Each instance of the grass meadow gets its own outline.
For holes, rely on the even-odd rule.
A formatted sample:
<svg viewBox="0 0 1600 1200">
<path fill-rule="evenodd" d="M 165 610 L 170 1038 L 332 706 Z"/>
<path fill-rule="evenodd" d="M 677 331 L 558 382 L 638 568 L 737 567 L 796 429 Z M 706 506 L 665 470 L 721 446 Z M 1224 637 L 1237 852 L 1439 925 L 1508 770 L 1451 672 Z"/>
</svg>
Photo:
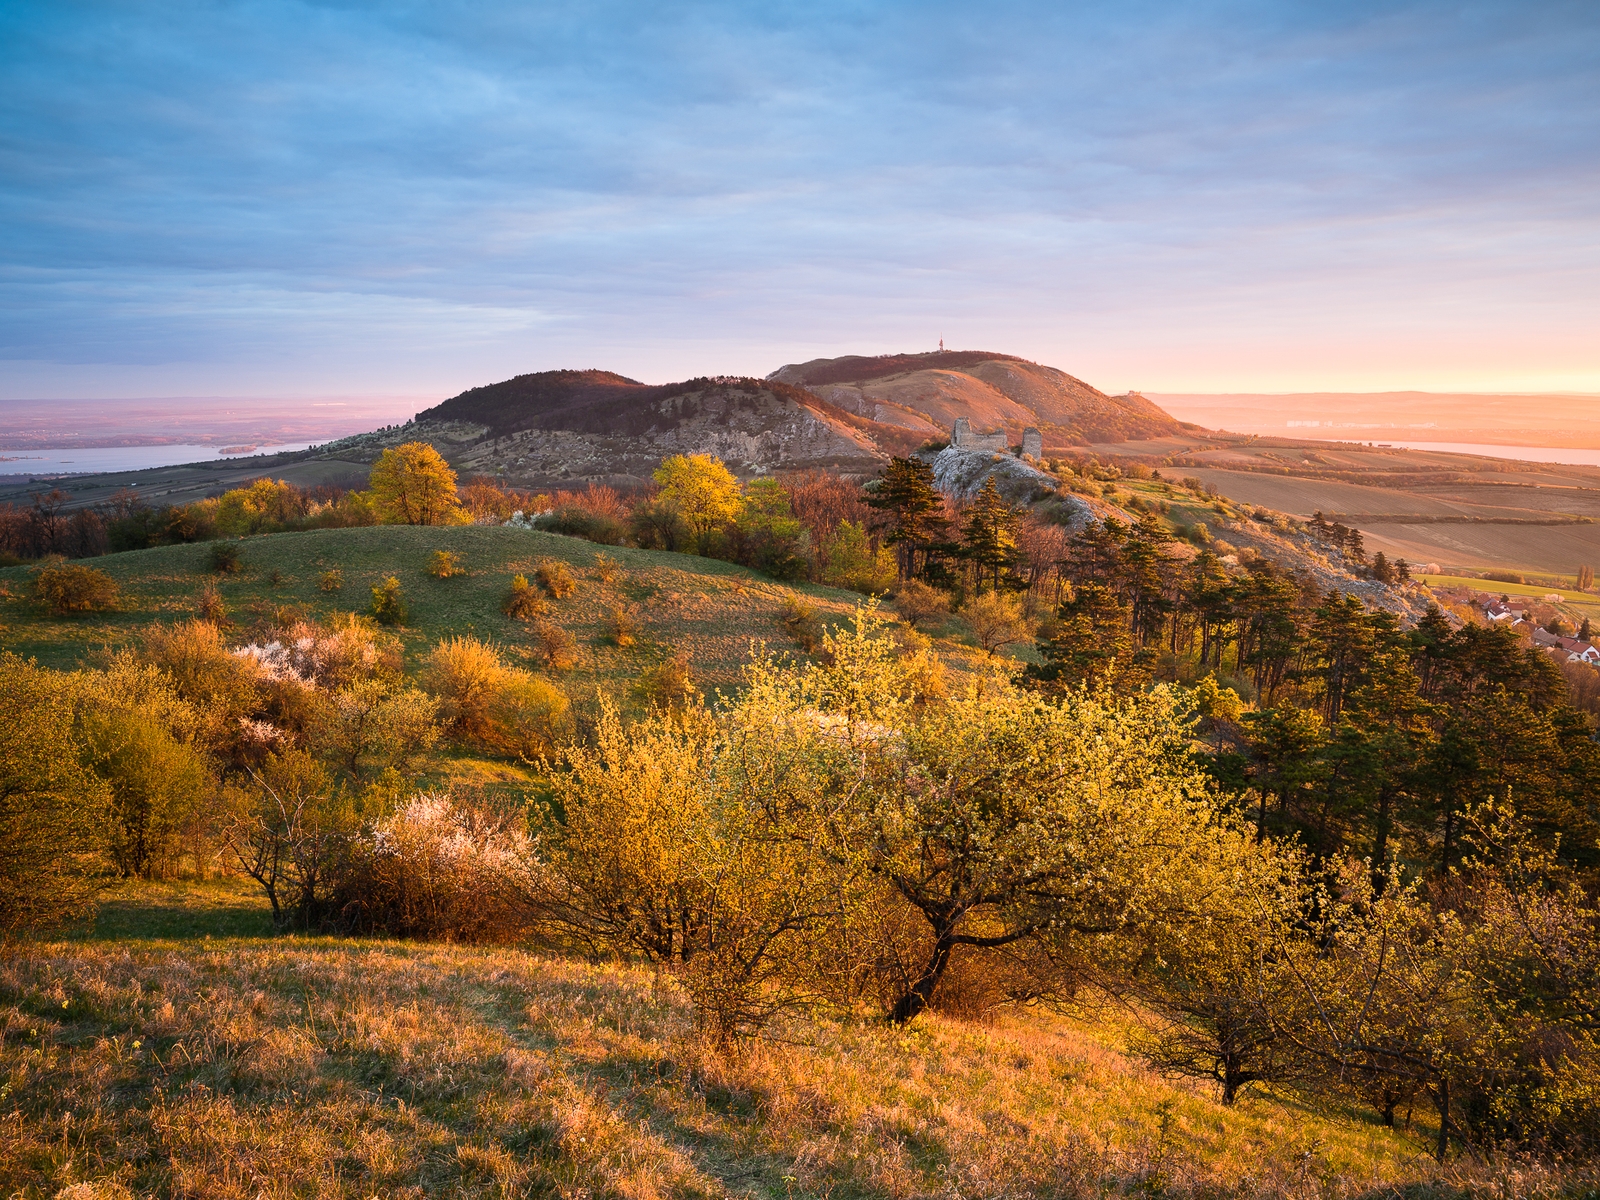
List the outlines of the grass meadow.
<svg viewBox="0 0 1600 1200">
<path fill-rule="evenodd" d="M 1547 1194 L 1539 1171 L 1459 1165 L 1442 1179 L 1425 1153 L 1428 1130 L 1386 1130 L 1365 1114 L 1256 1093 L 1225 1109 L 1206 1086 L 1162 1078 L 1124 1053 L 1119 1019 L 1021 1008 L 987 1024 L 928 1015 L 903 1032 L 874 1021 L 798 1016 L 727 1057 L 698 1040 L 688 1004 L 671 977 L 631 967 L 541 956 L 521 949 L 271 936 L 258 896 L 227 882 L 128 885 L 109 892 L 93 924 L 59 940 L 11 945 L 0 959 L 0 1191 L 10 1196 L 370 1197 L 375 1196 L 727 1197 L 1431 1196 Z"/>
<path fill-rule="evenodd" d="M 219 576 L 209 566 L 214 543 L 166 546 L 99 557 L 87 564 L 110 575 L 123 590 L 119 611 L 53 619 L 32 599 L 28 567 L 0 568 L 0 645 L 46 666 L 70 670 L 102 648 L 126 643 L 154 621 L 178 621 L 198 615 L 204 589 L 217 587 L 230 620 L 242 630 L 299 615 L 324 620 L 339 611 L 367 612 L 373 587 L 391 574 L 399 579 L 411 615 L 396 629 L 413 669 L 431 644 L 456 634 L 495 641 L 513 661 L 532 656 L 532 628 L 499 611 L 514 574 L 530 576 L 543 558 L 567 563 L 578 585 L 573 595 L 546 599 L 548 617 L 577 639 L 577 659 L 565 685 L 575 698 L 594 687 L 624 688 L 652 663 L 684 653 L 702 687 L 733 687 L 755 640 L 781 651 L 795 646 L 781 622 L 791 597 L 801 593 L 823 620 L 843 618 L 861 598 L 854 593 L 807 585 L 782 585 L 736 564 L 678 554 L 601 546 L 575 538 L 503 527 L 378 526 L 262 535 L 239 540 L 241 571 Z M 608 633 L 613 608 L 631 609 L 638 622 L 636 643 L 617 647 Z M 464 573 L 440 579 L 426 572 L 436 549 L 460 554 Z M 323 573 L 337 568 L 343 579 L 338 592 L 321 591 Z M 601 553 L 619 565 L 613 570 L 598 565 Z"/>
</svg>

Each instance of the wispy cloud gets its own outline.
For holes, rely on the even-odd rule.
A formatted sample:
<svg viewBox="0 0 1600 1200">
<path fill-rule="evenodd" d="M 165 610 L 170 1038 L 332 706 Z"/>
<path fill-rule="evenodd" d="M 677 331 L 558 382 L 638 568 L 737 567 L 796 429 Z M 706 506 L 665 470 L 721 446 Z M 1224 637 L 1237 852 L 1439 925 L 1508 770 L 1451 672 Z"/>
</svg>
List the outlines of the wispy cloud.
<svg viewBox="0 0 1600 1200">
<path fill-rule="evenodd" d="M 608 365 L 648 378 L 773 367 L 793 356 L 928 345 L 936 337 L 1030 354 L 1112 387 L 1523 385 L 1600 380 L 1600 11 L 1589 4 L 558 4 L 52 3 L 0 8 L 0 357 L 30 363 L 4 389 L 198 386 L 208 391 L 453 390 L 505 374 L 560 365 Z"/>
</svg>

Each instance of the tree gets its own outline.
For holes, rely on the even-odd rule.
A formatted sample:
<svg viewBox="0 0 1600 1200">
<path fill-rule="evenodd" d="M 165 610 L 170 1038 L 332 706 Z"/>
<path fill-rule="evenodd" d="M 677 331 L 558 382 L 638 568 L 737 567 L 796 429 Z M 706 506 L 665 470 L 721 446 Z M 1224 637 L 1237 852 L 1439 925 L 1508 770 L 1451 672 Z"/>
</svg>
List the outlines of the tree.
<svg viewBox="0 0 1600 1200">
<path fill-rule="evenodd" d="M 219 533 L 231 536 L 255 534 L 273 526 L 280 526 L 298 514 L 304 505 L 298 490 L 284 480 L 275 481 L 263 478 L 255 481 L 246 487 L 225 492 L 218 501 L 214 520 Z"/>
<path fill-rule="evenodd" d="M 83 761 L 104 783 L 109 793 L 108 847 L 113 862 L 124 877 L 158 878 L 172 873 L 184 849 L 194 849 L 193 828 L 217 793 L 212 764 L 195 743 L 202 723 L 193 706 L 178 698 L 159 671 L 124 654 L 114 659 L 106 671 L 75 675 L 73 689 Z"/>
<path fill-rule="evenodd" d="M 885 515 L 885 543 L 897 549 L 901 579 L 926 576 L 936 546 L 944 536 L 948 523 L 944 515 L 944 501 L 935 484 L 931 466 L 920 459 L 893 457 L 879 479 L 868 485 L 864 499 L 870 507 Z"/>
<path fill-rule="evenodd" d="M 378 679 L 357 679 L 334 694 L 324 718 L 315 731 L 319 751 L 330 757 L 355 779 L 361 780 L 389 771 L 405 771 L 437 743 L 440 731 L 436 720 L 440 703 L 415 688 L 397 688 L 387 681 Z"/>
<path fill-rule="evenodd" d="M 1030 635 L 1029 623 L 1023 610 L 1021 600 L 1017 596 L 991 591 L 972 596 L 961 608 L 961 614 L 966 620 L 974 638 L 987 655 L 993 656 L 1000 647 L 1026 640 Z"/>
<path fill-rule="evenodd" d="M 419 441 L 384 450 L 371 472 L 369 486 L 379 523 L 436 526 L 468 523 L 470 518 L 462 507 L 457 493 L 455 472 L 431 444 Z"/>
<path fill-rule="evenodd" d="M 864 525 L 844 519 L 822 543 L 819 564 L 822 568 L 822 582 L 870 594 L 881 594 L 894 586 L 898 574 L 895 554 L 887 547 L 875 549 Z M 919 581 L 909 581 L 928 591 L 932 591 Z M 902 587 L 896 591 L 903 596 L 906 588 Z"/>
<path fill-rule="evenodd" d="M 0 654 L 0 938 L 31 928 L 52 925 L 78 915 L 89 905 L 98 887 L 95 854 L 109 797 L 103 784 L 80 765 L 78 748 L 72 737 L 72 712 L 66 695 L 48 673 L 8 653 Z"/>
<path fill-rule="evenodd" d="M 788 493 L 779 481 L 768 478 L 753 480 L 745 490 L 743 503 L 727 532 L 734 560 L 781 580 L 796 580 L 804 577 L 809 567 L 809 534 L 792 513 Z M 847 568 L 840 575 L 839 585 L 851 586 L 858 581 Z M 846 528 L 859 531 L 858 527 L 845 522 L 836 537 L 842 536 Z"/>
<path fill-rule="evenodd" d="M 1050 637 L 1037 645 L 1045 664 L 1028 666 L 1024 677 L 1044 686 L 1045 691 L 1059 691 L 1085 684 L 1102 684 L 1122 692 L 1134 690 L 1148 680 L 1150 654 L 1135 646 L 1129 629 L 1131 610 L 1101 583 L 1086 582 L 1077 585 L 1071 598 L 1059 605 L 1056 626 Z"/>
<path fill-rule="evenodd" d="M 1235 853 L 1233 875 L 1220 878 L 1205 898 L 1202 911 L 1155 923 L 1138 931 L 1128 969 L 1102 972 L 1107 992 L 1136 1000 L 1135 1016 L 1145 1028 L 1132 1047 L 1166 1073 L 1215 1081 L 1223 1104 L 1231 1106 L 1251 1082 L 1287 1082 L 1306 1076 L 1306 1057 L 1275 1024 L 1294 980 L 1275 963 L 1300 911 L 1300 882 L 1307 865 L 1294 848 L 1268 845 L 1253 853 Z"/>
<path fill-rule="evenodd" d="M 1128 930 L 1203 902 L 1224 860 L 1245 850 L 1245 832 L 1205 801 L 1206 783 L 1193 769 L 1168 691 L 1122 701 L 1070 696 L 1060 704 L 1005 686 L 894 714 L 898 745 L 881 741 L 859 799 L 860 826 L 871 872 L 888 882 L 927 922 L 928 955 L 891 1009 L 892 1019 L 903 1024 L 926 1009 L 958 948 L 995 949 L 1027 941 L 1038 946 L 1046 963 L 1079 950 L 1079 938 Z M 1039 979 L 1042 992 L 1060 982 Z"/>
<path fill-rule="evenodd" d="M 986 575 L 994 589 L 999 587 L 1002 575 L 1010 570 L 1017 560 L 1019 552 L 1017 536 L 1021 513 L 1001 497 L 991 476 L 985 480 L 967 515 L 963 530 L 963 556 L 974 564 L 977 589 L 981 592 L 984 588 Z"/>
<path fill-rule="evenodd" d="M 1576 588 L 1584 592 L 1594 587 L 1594 571 L 1591 565 L 1581 565 L 1578 570 L 1575 581 Z"/>
<path fill-rule="evenodd" d="M 738 480 L 723 464 L 721 460 L 711 455 L 697 454 L 688 456 L 675 455 L 665 459 L 654 473 L 654 479 L 660 486 L 659 500 L 671 508 L 703 552 L 712 530 L 735 519 L 742 510 L 744 502 Z"/>
<path fill-rule="evenodd" d="M 551 778 L 558 804 L 541 834 L 554 884 L 543 906 L 550 919 L 569 936 L 596 950 L 636 954 L 680 975 L 703 1025 L 722 1043 L 758 1028 L 796 995 L 781 986 L 806 958 L 802 944 L 823 920 L 839 914 L 838 856 L 820 852 L 816 844 L 830 837 L 829 827 L 800 817 L 819 811 L 815 798 L 827 789 L 816 768 L 827 755 L 826 733 L 787 706 L 771 704 L 772 691 L 759 684 L 721 721 L 697 705 L 656 710 L 647 719 L 625 727 L 612 709 L 604 708 L 590 744 L 568 747 L 565 772 Z"/>
<path fill-rule="evenodd" d="M 260 772 L 251 771 L 250 786 L 228 788 L 225 793 L 225 839 L 243 871 L 264 888 L 277 928 L 317 929 L 326 919 L 337 869 L 359 827 L 360 814 L 345 794 L 331 787 L 324 771 L 303 751 L 291 750 L 270 757 Z"/>
</svg>

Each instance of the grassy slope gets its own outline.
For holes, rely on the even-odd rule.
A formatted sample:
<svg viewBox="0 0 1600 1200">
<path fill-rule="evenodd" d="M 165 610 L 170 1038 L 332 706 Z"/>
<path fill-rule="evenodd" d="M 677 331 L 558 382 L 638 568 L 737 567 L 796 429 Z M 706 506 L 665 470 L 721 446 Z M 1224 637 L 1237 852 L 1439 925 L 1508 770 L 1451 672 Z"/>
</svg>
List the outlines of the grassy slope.
<svg viewBox="0 0 1600 1200">
<path fill-rule="evenodd" d="M 753 640 L 767 640 L 776 651 L 795 648 L 780 622 L 790 596 L 803 592 L 824 619 L 842 617 L 861 598 L 853 593 L 805 585 L 785 586 L 730 563 L 675 554 L 602 547 L 577 539 L 500 527 L 435 528 L 382 526 L 264 535 L 239 542 L 244 572 L 219 579 L 207 569 L 211 545 L 170 546 L 106 556 L 88 564 L 109 573 L 124 589 L 121 612 L 52 620 L 31 600 L 28 568 L 0 569 L 0 645 L 53 667 L 76 667 L 100 646 L 124 643 L 153 621 L 177 621 L 197 614 L 201 590 L 218 581 L 230 618 L 244 627 L 282 607 L 324 618 L 337 611 L 366 611 L 372 586 L 391 573 L 400 579 L 412 614 L 406 627 L 398 630 L 413 668 L 432 643 L 457 633 L 500 642 L 514 659 L 530 655 L 530 628 L 501 614 L 499 606 L 515 573 L 529 574 L 543 557 L 570 563 L 578 585 L 575 595 L 550 602 L 549 618 L 575 634 L 579 661 L 564 684 L 575 698 L 595 688 L 625 688 L 644 667 L 680 651 L 688 653 L 696 681 L 704 686 L 733 686 Z M 609 610 L 616 605 L 637 606 L 640 640 L 629 648 L 614 647 L 605 633 Z M 440 580 L 425 574 L 434 549 L 459 552 L 469 574 Z M 594 565 L 601 550 L 623 564 L 611 583 L 602 582 Z M 343 572 L 343 589 L 334 595 L 319 591 L 320 574 L 335 566 Z"/>
<path fill-rule="evenodd" d="M 1430 1177 L 1418 1134 L 1385 1131 L 1368 1119 L 1255 1095 L 1226 1110 L 1203 1088 L 1163 1080 L 1121 1053 L 1119 1028 L 1025 1010 L 986 1027 L 931 1016 L 904 1033 L 870 1022 L 794 1021 L 726 1062 L 700 1045 L 676 985 L 642 970 L 538 957 L 520 950 L 266 937 L 259 902 L 236 885 L 133 885 L 111 895 L 94 928 L 75 938 L 18 947 L 0 962 L 0 1193 L 45 1196 L 74 1181 L 115 1178 L 135 1193 L 203 1195 L 997 1196 L 1106 1194 L 1391 1195 L 1383 1186 Z"/>
</svg>

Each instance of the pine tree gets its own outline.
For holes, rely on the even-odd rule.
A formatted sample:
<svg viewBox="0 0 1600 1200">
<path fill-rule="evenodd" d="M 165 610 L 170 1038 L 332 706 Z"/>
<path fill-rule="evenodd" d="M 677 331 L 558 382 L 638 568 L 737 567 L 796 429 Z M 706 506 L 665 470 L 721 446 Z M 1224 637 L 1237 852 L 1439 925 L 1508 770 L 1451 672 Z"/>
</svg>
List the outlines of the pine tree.
<svg viewBox="0 0 1600 1200">
<path fill-rule="evenodd" d="M 932 468 L 920 459 L 893 457 L 875 485 L 870 485 L 864 497 L 869 506 L 886 514 L 886 544 L 896 547 L 900 576 L 907 579 L 926 574 L 933 547 L 943 536 L 947 527 L 942 496 L 935 485 Z"/>
<path fill-rule="evenodd" d="M 1090 582 L 1077 586 L 1073 597 L 1058 606 L 1058 623 L 1052 636 L 1036 646 L 1045 664 L 1028 668 L 1024 675 L 1049 691 L 1102 680 L 1121 692 L 1134 689 L 1146 679 L 1153 654 L 1136 649 L 1130 630 L 1131 609 L 1104 585 Z"/>
<path fill-rule="evenodd" d="M 1345 548 L 1347 555 L 1358 563 L 1365 562 L 1365 551 L 1363 538 L 1359 529 L 1350 528 L 1346 533 Z"/>
<path fill-rule="evenodd" d="M 963 554 L 975 564 L 978 589 L 982 590 L 987 572 L 995 589 L 999 587 L 1002 574 L 1016 562 L 1018 556 L 1017 529 L 1020 523 L 1020 513 L 1001 496 L 991 476 L 985 482 L 968 514 L 963 533 Z"/>
</svg>

